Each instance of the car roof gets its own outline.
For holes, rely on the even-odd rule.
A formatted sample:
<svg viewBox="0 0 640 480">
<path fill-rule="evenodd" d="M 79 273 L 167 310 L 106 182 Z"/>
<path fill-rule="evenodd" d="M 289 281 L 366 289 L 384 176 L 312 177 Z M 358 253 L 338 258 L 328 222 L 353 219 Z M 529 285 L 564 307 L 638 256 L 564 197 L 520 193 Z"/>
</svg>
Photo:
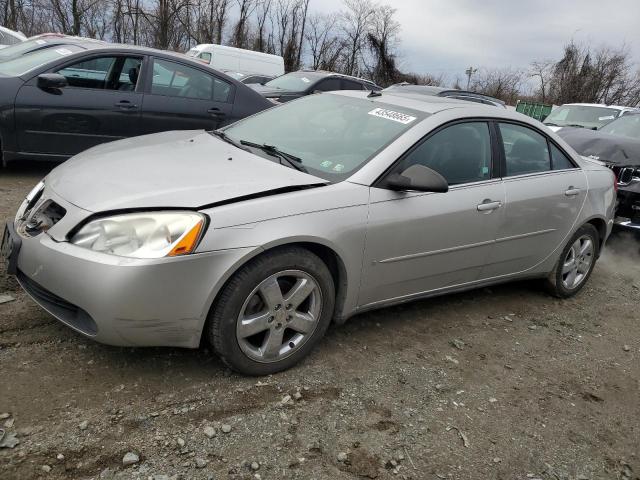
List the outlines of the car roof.
<svg viewBox="0 0 640 480">
<path fill-rule="evenodd" d="M 489 101 L 505 106 L 505 102 L 494 97 L 480 93 L 466 90 L 427 85 L 419 85 L 404 83 L 392 85 L 383 90 L 385 91 L 394 92 L 405 94 L 409 94 L 436 95 L 445 96 L 442 94 L 467 96 Z"/>
<path fill-rule="evenodd" d="M 367 99 L 372 101 L 411 109 L 430 114 L 453 108 L 473 108 L 479 115 L 483 115 L 486 111 L 488 116 L 495 116 L 496 111 L 503 112 L 507 110 L 501 109 L 497 109 L 493 106 L 472 103 L 464 100 L 460 100 L 444 97 L 405 93 L 401 94 L 397 94 L 392 91 L 384 92 L 377 92 L 382 95 L 368 96 L 372 93 L 365 91 L 345 90 L 343 91 L 324 92 L 323 94 L 344 96 Z"/>
<path fill-rule="evenodd" d="M 296 73 L 315 74 L 323 78 L 332 76 L 349 79 L 357 81 L 371 84 L 376 85 L 373 81 L 366 79 L 345 74 L 330 71 L 322 70 L 302 69 L 295 72 L 288 72 L 291 73 Z"/>
<path fill-rule="evenodd" d="M 632 107 L 613 105 L 602 104 L 590 103 L 567 103 L 560 106 L 562 106 L 568 105 L 569 106 L 579 106 L 598 107 L 615 109 L 623 111 L 625 110 L 629 110 L 633 111 L 638 110 L 636 107 Z"/>
</svg>

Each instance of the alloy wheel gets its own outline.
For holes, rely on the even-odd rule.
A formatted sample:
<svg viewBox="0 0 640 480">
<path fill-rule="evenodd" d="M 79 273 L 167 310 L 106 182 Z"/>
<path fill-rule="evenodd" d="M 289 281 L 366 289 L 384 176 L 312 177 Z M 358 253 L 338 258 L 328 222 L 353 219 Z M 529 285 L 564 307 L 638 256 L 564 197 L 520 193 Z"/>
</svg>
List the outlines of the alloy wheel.
<svg viewBox="0 0 640 480">
<path fill-rule="evenodd" d="M 565 288 L 572 290 L 578 287 L 586 278 L 594 260 L 594 254 L 595 250 L 592 238 L 588 235 L 583 235 L 576 240 L 569 249 L 562 266 L 562 281 Z"/>
<path fill-rule="evenodd" d="M 249 295 L 244 302 L 237 319 L 236 336 L 241 350 L 250 358 L 256 361 L 267 363 L 279 361 L 289 356 L 301 347 L 313 334 L 317 326 L 322 310 L 322 293 L 317 281 L 308 273 L 298 270 L 286 270 L 272 275 L 261 282 Z"/>
</svg>

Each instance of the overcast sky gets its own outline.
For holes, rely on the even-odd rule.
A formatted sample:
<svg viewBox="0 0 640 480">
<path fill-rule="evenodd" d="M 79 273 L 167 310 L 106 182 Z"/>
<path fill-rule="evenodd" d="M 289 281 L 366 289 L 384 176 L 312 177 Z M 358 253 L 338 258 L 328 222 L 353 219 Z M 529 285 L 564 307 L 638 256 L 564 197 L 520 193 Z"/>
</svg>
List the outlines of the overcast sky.
<svg viewBox="0 0 640 480">
<path fill-rule="evenodd" d="M 571 38 L 597 47 L 603 44 L 619 46 L 626 42 L 636 63 L 640 67 L 640 0 L 385 0 L 381 0 L 397 9 L 396 17 L 401 25 L 400 63 L 403 70 L 419 73 L 445 74 L 452 79 L 457 75 L 463 76 L 466 67 L 526 67 L 534 60 L 557 59 L 561 56 L 563 45 Z M 342 8 L 342 0 L 311 0 L 311 8 L 318 11 L 336 11 Z"/>
</svg>

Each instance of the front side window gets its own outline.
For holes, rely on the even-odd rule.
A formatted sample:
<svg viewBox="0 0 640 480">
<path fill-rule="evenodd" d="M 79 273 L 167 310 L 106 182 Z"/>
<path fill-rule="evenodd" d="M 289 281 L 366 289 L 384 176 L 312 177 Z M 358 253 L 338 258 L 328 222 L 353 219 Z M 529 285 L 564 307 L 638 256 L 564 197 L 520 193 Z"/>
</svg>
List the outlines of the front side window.
<svg viewBox="0 0 640 480">
<path fill-rule="evenodd" d="M 142 59 L 138 57 L 107 56 L 103 57 L 97 57 L 81 60 L 58 70 L 55 72 L 66 77 L 70 87 L 112 90 L 125 90 L 130 91 L 135 89 L 139 77 Z"/>
<path fill-rule="evenodd" d="M 269 109 L 239 122 L 225 129 L 225 133 L 238 143 L 242 140 L 274 146 L 301 159 L 301 166 L 312 174 L 330 181 L 342 181 L 365 164 L 382 149 L 429 115 L 428 114 L 403 107 L 372 102 L 367 99 L 326 94 L 309 96 Z M 257 149 L 252 149 L 255 153 L 275 162 L 279 160 Z"/>
<path fill-rule="evenodd" d="M 170 61 L 155 59 L 153 69 L 152 94 L 176 97 L 225 102 L 229 101 L 231 89 L 231 85 L 226 82 L 198 69 L 194 68 Z"/>
<path fill-rule="evenodd" d="M 504 123 L 500 123 L 499 126 L 505 153 L 506 165 L 506 175 L 510 176 L 542 172 L 551 170 L 550 156 L 547 141 L 545 137 L 539 133 L 529 128 L 519 125 Z"/>
<path fill-rule="evenodd" d="M 401 172 L 412 165 L 419 164 L 427 167 L 439 173 L 452 185 L 481 181 L 491 178 L 491 142 L 488 124 L 484 122 L 469 122 L 456 124 L 445 128 L 429 137 L 406 156 L 397 170 Z"/>
</svg>

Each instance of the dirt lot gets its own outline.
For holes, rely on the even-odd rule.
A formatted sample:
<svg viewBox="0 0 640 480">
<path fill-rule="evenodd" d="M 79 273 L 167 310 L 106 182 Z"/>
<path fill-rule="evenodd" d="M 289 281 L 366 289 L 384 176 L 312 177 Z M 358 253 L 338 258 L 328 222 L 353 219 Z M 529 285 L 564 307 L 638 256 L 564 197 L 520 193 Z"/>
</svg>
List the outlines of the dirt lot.
<svg viewBox="0 0 640 480">
<path fill-rule="evenodd" d="M 16 300 L 0 305 L 0 412 L 6 440 L 15 433 L 19 442 L 14 448 L 0 448 L 0 479 L 120 478 L 161 479 L 293 478 L 336 479 L 370 478 L 443 479 L 639 479 L 640 470 L 640 242 L 621 235 L 614 237 L 584 291 L 572 300 L 560 301 L 544 294 L 535 282 L 519 283 L 420 302 L 361 315 L 331 331 L 312 356 L 296 368 L 270 378 L 245 378 L 228 372 L 208 350 L 122 349 L 95 344 L 60 324 L 30 301 L 4 273 L 0 274 L 0 293 L 10 293 Z M 46 173 L 46 167 L 36 165 L 0 171 L 0 219 L 12 215 L 24 194 Z M 139 463 L 123 467 L 123 457 L 130 451 L 139 456 Z"/>
</svg>

